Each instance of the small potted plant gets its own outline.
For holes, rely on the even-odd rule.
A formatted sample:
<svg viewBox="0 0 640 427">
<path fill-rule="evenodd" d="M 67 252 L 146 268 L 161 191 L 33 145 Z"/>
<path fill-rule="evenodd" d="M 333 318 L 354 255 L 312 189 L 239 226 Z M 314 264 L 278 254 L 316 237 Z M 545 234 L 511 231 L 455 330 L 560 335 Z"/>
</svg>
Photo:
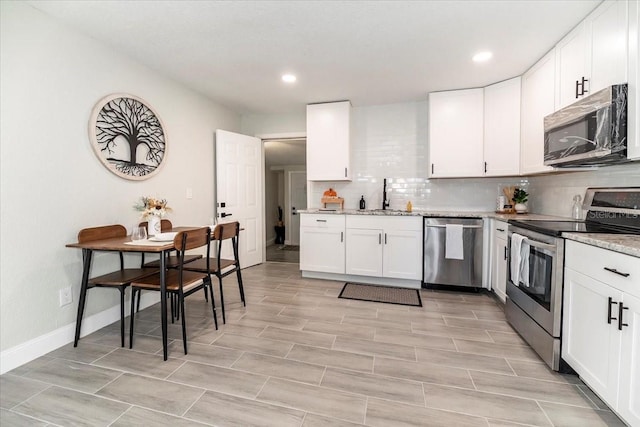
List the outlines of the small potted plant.
<svg viewBox="0 0 640 427">
<path fill-rule="evenodd" d="M 515 205 L 514 207 L 517 213 L 527 213 L 527 208 L 526 204 L 528 200 L 528 193 L 523 189 L 519 188 L 515 188 L 513 195 L 513 201 Z"/>
</svg>

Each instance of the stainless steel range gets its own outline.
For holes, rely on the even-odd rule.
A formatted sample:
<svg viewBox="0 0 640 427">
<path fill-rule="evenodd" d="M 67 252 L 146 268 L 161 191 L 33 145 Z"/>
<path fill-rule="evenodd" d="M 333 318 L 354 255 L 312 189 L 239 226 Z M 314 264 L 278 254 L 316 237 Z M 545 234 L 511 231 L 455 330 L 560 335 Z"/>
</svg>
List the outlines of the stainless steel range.
<svg viewBox="0 0 640 427">
<path fill-rule="evenodd" d="M 588 209 L 585 221 L 553 221 L 509 220 L 507 292 L 507 300 L 505 308 L 507 320 L 553 370 L 564 370 L 564 364 L 560 356 L 562 313 L 562 293 L 564 262 L 564 240 L 561 234 L 565 232 L 582 233 L 640 234 L 640 187 L 632 188 L 591 188 L 586 190 L 584 206 Z"/>
</svg>

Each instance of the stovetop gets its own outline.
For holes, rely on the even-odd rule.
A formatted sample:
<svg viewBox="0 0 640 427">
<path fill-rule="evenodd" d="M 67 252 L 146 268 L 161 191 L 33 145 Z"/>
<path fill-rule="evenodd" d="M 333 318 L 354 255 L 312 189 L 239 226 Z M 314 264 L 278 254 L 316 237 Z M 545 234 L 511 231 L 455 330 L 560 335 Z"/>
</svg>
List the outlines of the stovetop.
<svg viewBox="0 0 640 427">
<path fill-rule="evenodd" d="M 631 228 L 601 224 L 593 222 L 579 221 L 559 221 L 537 220 L 508 220 L 509 224 L 543 234 L 559 237 L 564 232 L 587 233 L 627 234 L 633 234 L 640 235 L 640 230 Z"/>
<path fill-rule="evenodd" d="M 585 221 L 577 221 L 566 220 L 562 221 L 534 220 L 508 220 L 509 224 L 539 233 L 552 236 L 561 236 L 562 232 L 625 234 L 640 235 L 640 187 L 627 187 L 625 188 L 588 188 L 586 192 L 583 207 L 587 212 Z"/>
</svg>

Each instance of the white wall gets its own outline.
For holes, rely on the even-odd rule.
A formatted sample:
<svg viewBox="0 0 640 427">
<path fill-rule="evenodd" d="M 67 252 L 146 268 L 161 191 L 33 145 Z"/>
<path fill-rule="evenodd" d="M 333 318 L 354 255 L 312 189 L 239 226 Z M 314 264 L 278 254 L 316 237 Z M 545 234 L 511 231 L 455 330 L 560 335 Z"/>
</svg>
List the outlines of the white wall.
<svg viewBox="0 0 640 427">
<path fill-rule="evenodd" d="M 0 5 L 1 121 L 1 213 L 0 338 L 2 352 L 75 322 L 81 267 L 80 250 L 65 248 L 65 244 L 76 241 L 77 232 L 84 227 L 120 222 L 129 228 L 140 219 L 131 207 L 142 194 L 166 197 L 174 211 L 169 217 L 175 224 L 204 225 L 213 214 L 214 186 L 213 137 L 215 128 L 240 131 L 239 116 L 107 47 L 73 31 L 23 3 L 2 1 Z M 143 182 L 127 181 L 114 175 L 103 166 L 92 151 L 87 134 L 89 116 L 94 105 L 103 96 L 116 92 L 127 92 L 143 98 L 156 110 L 163 120 L 167 137 L 167 161 L 158 175 Z M 97 289 L 90 291 L 85 315 L 90 316 L 119 304 L 117 291 Z M 73 285 L 73 303 L 62 308 L 58 307 L 58 290 Z M 94 274 L 116 266 L 108 254 L 94 258 Z M 193 188 L 193 199 L 186 200 L 186 187 Z M 137 258 L 127 260 L 133 264 L 139 262 Z"/>
</svg>

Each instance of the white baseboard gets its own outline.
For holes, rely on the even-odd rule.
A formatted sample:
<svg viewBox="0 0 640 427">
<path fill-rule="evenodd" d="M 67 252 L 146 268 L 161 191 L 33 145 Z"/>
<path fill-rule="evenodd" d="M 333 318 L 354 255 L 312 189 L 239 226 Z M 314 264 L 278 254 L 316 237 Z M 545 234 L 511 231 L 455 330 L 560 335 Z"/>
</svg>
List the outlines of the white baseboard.
<svg viewBox="0 0 640 427">
<path fill-rule="evenodd" d="M 0 353 L 0 374 L 3 374 L 74 341 L 76 321 L 48 333 L 11 348 Z M 81 338 L 88 335 L 104 327 L 120 320 L 120 306 L 118 305 L 84 318 L 82 324 Z M 151 306 L 159 301 L 159 295 L 155 293 L 146 292 L 142 294 L 141 309 Z M 128 315 L 130 300 L 126 301 L 125 315 Z"/>
</svg>

